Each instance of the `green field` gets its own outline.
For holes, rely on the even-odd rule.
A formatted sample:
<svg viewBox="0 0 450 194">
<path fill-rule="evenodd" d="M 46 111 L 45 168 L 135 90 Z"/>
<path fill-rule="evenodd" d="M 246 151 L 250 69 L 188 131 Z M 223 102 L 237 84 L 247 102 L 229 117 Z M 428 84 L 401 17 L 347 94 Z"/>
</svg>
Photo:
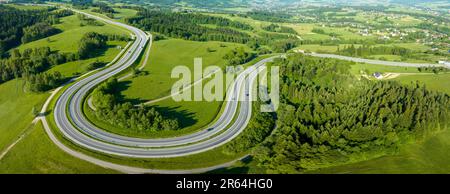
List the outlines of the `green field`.
<svg viewBox="0 0 450 194">
<path fill-rule="evenodd" d="M 25 93 L 23 89 L 24 81 L 18 79 L 14 79 L 5 83 L 0 84 L 0 135 L 0 152 L 17 139 L 20 135 L 31 123 L 34 118 L 32 114 L 33 105 L 38 111 L 40 108 L 43 104 L 45 100 L 49 95 L 48 93 L 43 93 L 37 94 L 26 92 Z"/>
<path fill-rule="evenodd" d="M 136 104 L 159 98 L 165 96 L 170 95 L 172 84 L 178 79 L 170 79 L 172 68 L 178 65 L 186 65 L 193 71 L 193 61 L 195 57 L 201 57 L 203 60 L 203 67 L 214 65 L 221 67 L 226 66 L 225 62 L 222 58 L 225 53 L 232 49 L 243 45 L 229 43 L 209 42 L 197 42 L 174 39 L 157 41 L 153 45 L 148 64 L 145 66 L 144 71 L 148 71 L 148 75 L 140 76 L 133 78 L 126 79 L 121 82 L 123 98 Z M 144 131 L 140 133 L 113 126 L 96 118 L 92 111 L 86 105 L 84 108 L 86 116 L 98 126 L 111 132 L 123 135 L 138 137 L 151 138 L 169 137 L 178 136 L 194 132 L 205 127 L 215 119 L 220 110 L 222 104 L 221 100 L 212 102 L 202 101 L 195 102 L 191 101 L 176 102 L 171 98 L 149 105 L 154 107 L 165 115 L 179 120 L 180 124 L 180 129 L 175 131 L 168 131 L 148 132 Z M 206 48 L 211 48 L 215 52 L 208 52 Z M 177 55 L 172 57 L 169 53 L 177 53 Z M 255 59 L 249 63 L 253 63 L 259 59 Z"/>
<path fill-rule="evenodd" d="M 75 158 L 61 150 L 49 139 L 42 126 L 41 121 L 38 124 L 31 126 L 27 136 L 26 136 L 10 150 L 10 151 L 0 162 L 0 173 L 12 173 L 43 174 L 76 173 L 84 174 L 89 173 L 116 173 L 118 172 L 103 168 L 79 159 Z"/>
<path fill-rule="evenodd" d="M 47 46 L 56 51 L 63 52 L 68 52 L 73 53 L 78 51 L 78 42 L 85 33 L 90 32 L 96 32 L 106 34 L 117 34 L 128 35 L 128 32 L 120 28 L 107 24 L 103 26 L 80 26 L 80 21 L 76 15 L 61 18 L 61 23 L 54 26 L 63 32 L 49 37 L 24 44 L 23 44 L 17 48 L 22 51 L 27 48 L 35 48 Z M 107 63 L 111 61 L 119 54 L 121 50 L 127 43 L 120 41 L 107 41 L 108 48 L 100 51 L 97 53 L 95 58 L 74 61 L 59 65 L 49 70 L 49 72 L 59 71 L 64 76 L 70 77 L 76 74 L 82 73 L 87 71 L 86 68 L 89 64 L 97 60 Z"/>
<path fill-rule="evenodd" d="M 368 74 L 372 74 L 376 72 L 384 73 L 388 72 L 403 73 L 419 73 L 418 68 L 416 67 L 401 67 L 393 66 L 377 65 L 362 63 L 357 63 L 353 65 L 352 64 L 350 70 L 352 74 L 357 75 L 361 75 L 361 72 L 364 72 Z"/>
<path fill-rule="evenodd" d="M 144 102 L 161 97 L 169 95 L 173 84 L 179 80 L 170 77 L 172 69 L 177 66 L 187 66 L 193 73 L 194 58 L 202 58 L 203 68 L 213 65 L 223 67 L 227 64 L 223 59 L 223 57 L 226 53 L 235 48 L 241 47 L 241 46 L 249 50 L 245 45 L 231 43 L 209 42 L 198 42 L 175 39 L 155 41 L 153 44 L 148 63 L 143 70 L 148 72 L 148 75 L 136 77 L 124 80 L 127 88 L 123 93 L 126 99 L 136 99 L 139 101 Z M 211 48 L 215 52 L 208 52 L 206 48 Z M 222 44 L 226 47 L 221 47 Z"/>
<path fill-rule="evenodd" d="M 393 80 L 397 80 L 401 83 L 408 84 L 415 84 L 417 79 L 421 84 L 425 84 L 426 88 L 432 90 L 437 91 L 444 92 L 450 95 L 450 74 L 448 73 L 442 74 L 442 73 L 437 75 L 433 74 L 415 75 L 401 75 Z"/>
<path fill-rule="evenodd" d="M 135 16 L 137 12 L 136 10 L 130 9 L 118 8 L 114 8 L 114 9 L 117 13 L 114 14 L 114 19 L 118 20 L 119 21 L 124 22 L 125 20 L 123 19 L 130 17 Z"/>
<path fill-rule="evenodd" d="M 103 52 L 98 54 L 97 53 L 97 57 L 69 62 L 56 66 L 50 69 L 49 72 L 53 72 L 57 71 L 59 72 L 64 76 L 65 76 L 69 77 L 74 75 L 75 74 L 79 74 L 83 73 L 87 71 L 87 67 L 93 62 L 98 61 L 96 60 L 106 63 L 111 62 L 121 51 L 121 49 L 117 48 L 118 46 L 122 48 L 124 48 L 126 44 L 125 42 L 115 41 L 108 41 L 108 47 L 110 47 Z"/>
<path fill-rule="evenodd" d="M 44 10 L 48 8 L 44 6 L 32 6 L 28 5 L 16 4 L 6 4 L 6 6 L 12 7 L 17 9 L 24 10 Z"/>
<path fill-rule="evenodd" d="M 25 92 L 23 88 L 24 81 L 20 79 L 16 79 L 0 84 L 0 123 L 1 121 L 0 130 L 0 151 L 2 151 L 13 142 L 30 127 L 31 122 L 33 119 L 32 110 L 34 106 L 39 111 L 46 98 L 51 94 L 47 93 L 35 93 Z M 93 167 L 77 169 L 76 163 L 70 166 L 70 159 L 60 161 L 68 164 L 67 170 L 65 167 L 56 165 L 52 170 L 51 163 L 56 163 L 58 159 L 48 158 L 48 161 L 45 160 L 45 154 L 54 152 L 57 148 L 53 146 L 51 142 L 43 140 L 45 133 L 36 134 L 32 132 L 30 137 L 27 136 L 23 139 L 11 151 L 0 163 L 0 172 L 21 173 L 16 170 L 23 170 L 22 172 L 50 173 L 73 172 L 95 172 Z M 53 50 L 57 50 L 61 52 L 76 52 L 79 40 L 85 32 L 94 31 L 102 33 L 113 33 L 128 34 L 126 31 L 109 25 L 101 26 L 87 26 L 81 27 L 77 16 L 69 16 L 61 19 L 61 23 L 54 26 L 62 30 L 62 32 L 51 37 L 35 41 L 19 46 L 18 49 L 32 48 L 48 46 Z M 101 61 L 108 62 L 112 60 L 120 51 L 116 46 L 125 46 L 126 42 L 108 41 L 109 48 L 98 54 L 98 58 L 70 62 L 53 67 L 47 71 L 50 72 L 59 71 L 65 76 L 71 76 L 77 72 L 81 73 L 86 71 L 85 67 L 91 62 L 97 59 Z M 26 151 L 30 149 L 20 149 L 21 145 L 29 147 L 35 145 L 43 152 Z M 39 163 L 32 163 L 34 156 L 40 159 Z M 68 156 L 57 153 L 53 156 L 65 158 Z M 28 156 L 27 160 L 17 161 Z M 18 153 L 15 155 L 11 154 Z"/>
<path fill-rule="evenodd" d="M 294 50 L 298 49 L 310 52 L 323 53 L 336 53 L 338 50 L 338 48 L 342 50 L 346 47 L 352 45 L 350 44 L 329 45 L 309 44 L 304 45 L 298 45 Z M 374 45 L 375 47 L 380 46 L 393 46 L 406 48 L 415 51 L 420 52 L 424 52 L 431 49 L 429 46 L 418 43 L 393 43 L 391 44 L 378 44 Z M 423 58 L 419 59 L 408 58 L 402 62 L 419 63 L 438 63 L 435 61 L 441 60 L 441 57 L 429 54 L 425 54 Z M 363 58 L 380 60 L 389 61 L 402 61 L 402 56 L 398 55 L 371 55 Z M 354 44 L 355 48 L 361 46 L 360 44 Z"/>
<path fill-rule="evenodd" d="M 68 17 L 61 18 L 61 23 L 53 26 L 57 28 L 63 31 L 63 32 L 52 36 L 25 44 L 24 44 L 17 48 L 22 51 L 27 48 L 33 48 L 47 46 L 54 50 L 62 52 L 76 52 L 78 48 L 78 43 L 84 34 L 88 32 L 95 32 L 105 34 L 117 34 L 128 35 L 129 33 L 125 30 L 121 28 L 107 24 L 100 26 L 90 26 L 88 25 L 84 26 L 80 26 L 80 21 L 76 15 L 66 16 Z"/>
<path fill-rule="evenodd" d="M 445 130 L 424 141 L 404 145 L 400 150 L 398 154 L 378 158 L 366 161 L 334 167 L 327 168 L 319 170 L 307 172 L 308 173 L 331 173 L 336 174 L 371 173 L 423 173 L 427 174 L 434 173 L 443 173 L 447 174 L 450 173 L 450 164 L 448 160 L 450 157 L 450 130 Z"/>
</svg>

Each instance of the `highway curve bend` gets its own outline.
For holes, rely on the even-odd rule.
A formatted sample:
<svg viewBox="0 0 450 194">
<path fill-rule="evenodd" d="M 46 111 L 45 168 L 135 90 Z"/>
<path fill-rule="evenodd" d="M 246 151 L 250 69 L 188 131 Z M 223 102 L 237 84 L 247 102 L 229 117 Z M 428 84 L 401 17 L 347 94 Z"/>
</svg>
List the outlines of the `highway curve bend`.
<svg viewBox="0 0 450 194">
<path fill-rule="evenodd" d="M 179 137 L 155 139 L 147 139 L 127 137 L 107 132 L 97 127 L 88 121 L 85 117 L 82 109 L 84 100 L 87 94 L 96 86 L 109 78 L 114 76 L 131 66 L 137 59 L 147 43 L 152 38 L 140 29 L 122 23 L 109 20 L 95 15 L 73 10 L 92 18 L 128 29 L 134 34 L 135 39 L 128 51 L 124 53 L 122 57 L 113 64 L 91 75 L 87 76 L 69 87 L 62 93 L 56 103 L 54 111 L 54 116 L 57 127 L 65 137 L 72 142 L 82 147 L 92 150 L 108 154 L 128 157 L 143 158 L 154 158 L 183 156 L 197 153 L 209 150 L 215 148 L 228 142 L 238 135 L 247 125 L 251 116 L 251 104 L 250 100 L 253 94 L 249 91 L 254 82 L 258 72 L 259 67 L 279 56 L 264 59 L 252 66 L 256 68 L 249 68 L 240 74 L 227 93 L 226 105 L 224 111 L 217 121 L 207 127 L 195 133 Z M 238 106 L 239 100 L 241 104 Z"/>
</svg>

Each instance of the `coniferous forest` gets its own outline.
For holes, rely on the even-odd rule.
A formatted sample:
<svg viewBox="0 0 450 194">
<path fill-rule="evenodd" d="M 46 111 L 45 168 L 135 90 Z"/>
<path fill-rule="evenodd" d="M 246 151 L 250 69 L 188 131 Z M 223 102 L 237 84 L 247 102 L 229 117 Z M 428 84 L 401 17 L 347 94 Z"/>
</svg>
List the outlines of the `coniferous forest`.
<svg viewBox="0 0 450 194">
<path fill-rule="evenodd" d="M 8 50 L 18 45 L 22 42 L 27 42 L 38 39 L 57 33 L 58 31 L 50 26 L 49 25 L 55 24 L 59 22 L 59 18 L 73 14 L 71 11 L 64 10 L 52 11 L 56 8 L 50 8 L 42 10 L 21 10 L 1 5 L 0 6 L 0 57 L 5 55 Z"/>
<path fill-rule="evenodd" d="M 434 131 L 445 128 L 450 117 L 450 96 L 446 94 L 432 91 L 421 85 L 405 86 L 393 81 L 379 81 L 375 82 L 353 77 L 349 72 L 349 62 L 330 59 L 321 59 L 299 55 L 294 55 L 282 60 L 278 60 L 274 65 L 280 65 L 280 81 L 281 105 L 277 112 L 277 128 L 274 132 L 259 149 L 257 157 L 260 163 L 270 171 L 280 173 L 294 173 L 305 170 L 358 160 L 366 154 L 381 152 L 394 149 L 400 144 L 412 139 L 422 138 Z"/>
<path fill-rule="evenodd" d="M 233 28 L 245 30 L 250 30 L 253 28 L 247 24 L 233 21 L 220 17 L 208 16 L 200 14 L 170 12 L 147 10 L 142 10 L 134 17 L 127 19 L 127 23 L 134 25 L 142 29 L 159 33 L 171 37 L 197 41 L 219 41 L 241 43 L 245 43 L 249 41 L 251 37 L 247 34 L 234 29 Z M 208 28 L 199 24 L 207 24 L 216 25 L 218 28 Z"/>
</svg>

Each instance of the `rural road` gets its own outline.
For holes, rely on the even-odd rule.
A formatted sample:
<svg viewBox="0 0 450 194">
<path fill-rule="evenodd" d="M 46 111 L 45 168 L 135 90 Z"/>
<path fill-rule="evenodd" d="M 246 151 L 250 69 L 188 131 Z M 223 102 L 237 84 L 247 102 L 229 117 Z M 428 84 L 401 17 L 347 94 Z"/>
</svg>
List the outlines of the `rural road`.
<svg viewBox="0 0 450 194">
<path fill-rule="evenodd" d="M 312 53 L 308 53 L 307 55 L 324 58 L 331 58 L 343 60 L 356 62 L 363 63 L 378 65 L 392 66 L 409 67 L 425 67 L 440 66 L 450 68 L 450 67 L 442 65 L 443 64 L 422 63 L 413 63 L 401 62 L 387 61 L 368 59 L 360 58 L 345 56 L 333 54 L 328 54 Z"/>
</svg>

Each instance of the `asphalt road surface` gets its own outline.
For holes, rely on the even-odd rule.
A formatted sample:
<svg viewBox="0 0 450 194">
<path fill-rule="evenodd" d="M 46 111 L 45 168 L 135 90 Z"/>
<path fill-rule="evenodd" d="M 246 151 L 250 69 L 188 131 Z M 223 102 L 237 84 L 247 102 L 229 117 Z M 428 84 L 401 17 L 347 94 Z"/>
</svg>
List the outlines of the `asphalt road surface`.
<svg viewBox="0 0 450 194">
<path fill-rule="evenodd" d="M 147 43 L 151 38 L 144 32 L 134 27 L 97 16 L 74 10 L 87 16 L 99 20 L 128 29 L 134 34 L 135 40 L 130 47 L 117 62 L 98 72 L 88 76 L 72 85 L 64 91 L 57 101 L 54 113 L 55 122 L 60 131 L 67 139 L 80 146 L 93 150 L 109 154 L 129 157 L 146 158 L 182 156 L 201 152 L 212 149 L 226 143 L 235 137 L 246 127 L 251 116 L 251 104 L 250 100 L 252 96 L 249 92 L 250 84 L 253 84 L 257 74 L 257 68 L 251 68 L 247 69 L 239 75 L 227 94 L 227 99 L 226 106 L 223 113 L 216 122 L 204 129 L 198 132 L 184 136 L 171 138 L 153 139 L 132 138 L 110 133 L 95 126 L 86 119 L 83 113 L 82 109 L 85 97 L 95 86 L 119 73 L 132 65 L 137 59 Z M 277 57 L 272 57 L 258 62 L 252 67 L 259 67 L 272 60 Z"/>
</svg>

